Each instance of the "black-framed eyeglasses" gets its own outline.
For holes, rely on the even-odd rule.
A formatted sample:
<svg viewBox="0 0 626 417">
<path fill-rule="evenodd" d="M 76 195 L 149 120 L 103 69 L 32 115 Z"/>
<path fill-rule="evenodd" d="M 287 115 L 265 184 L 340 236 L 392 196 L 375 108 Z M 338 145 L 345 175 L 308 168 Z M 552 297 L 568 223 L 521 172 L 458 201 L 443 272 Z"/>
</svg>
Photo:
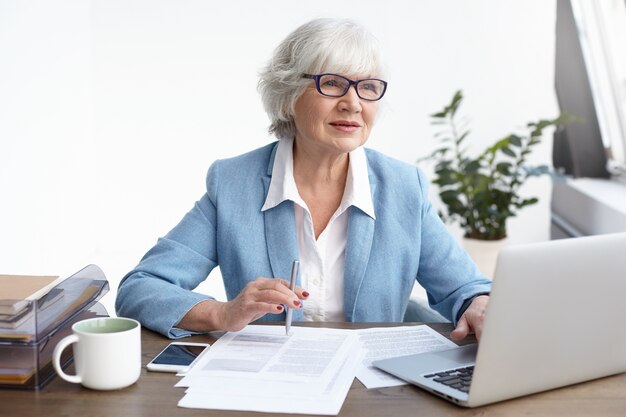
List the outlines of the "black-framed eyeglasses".
<svg viewBox="0 0 626 417">
<path fill-rule="evenodd" d="M 337 74 L 325 73 L 323 74 L 303 74 L 302 78 L 313 79 L 315 82 L 316 88 L 319 93 L 325 96 L 334 97 L 340 97 L 344 96 L 353 84 L 359 98 L 369 101 L 376 101 L 382 98 L 387 88 L 387 82 L 379 79 L 372 78 L 370 79 L 352 80 Z"/>
</svg>

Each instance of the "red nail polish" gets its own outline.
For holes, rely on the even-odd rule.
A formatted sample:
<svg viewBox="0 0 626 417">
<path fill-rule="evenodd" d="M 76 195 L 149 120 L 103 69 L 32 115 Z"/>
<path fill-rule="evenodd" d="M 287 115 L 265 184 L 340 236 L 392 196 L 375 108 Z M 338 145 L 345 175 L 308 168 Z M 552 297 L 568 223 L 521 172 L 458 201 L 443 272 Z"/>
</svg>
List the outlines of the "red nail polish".
<svg viewBox="0 0 626 417">
<path fill-rule="evenodd" d="M 279 305 L 276 307 L 278 311 L 282 311 L 283 310 L 283 306 L 281 305 Z"/>
<path fill-rule="evenodd" d="M 300 306 L 301 304 L 302 303 L 298 300 L 294 301 L 294 303 L 296 306 Z"/>
<path fill-rule="evenodd" d="M 310 294 L 306 291 L 302 291 L 304 292 L 302 293 L 304 297 L 308 297 L 309 295 Z"/>
</svg>

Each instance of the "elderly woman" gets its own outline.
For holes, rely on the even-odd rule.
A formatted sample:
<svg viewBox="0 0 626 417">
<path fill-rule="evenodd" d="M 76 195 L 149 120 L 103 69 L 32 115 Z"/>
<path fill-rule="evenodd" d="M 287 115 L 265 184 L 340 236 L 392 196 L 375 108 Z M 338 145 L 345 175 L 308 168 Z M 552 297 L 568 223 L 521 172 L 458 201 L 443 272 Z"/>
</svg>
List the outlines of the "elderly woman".
<svg viewBox="0 0 626 417">
<path fill-rule="evenodd" d="M 452 337 L 459 340 L 474 331 L 479 338 L 491 284 L 449 234 L 426 197 L 427 180 L 417 168 L 363 147 L 374 126 L 379 106 L 387 88 L 380 56 L 373 38 L 366 30 L 351 21 L 319 18 L 298 28 L 281 43 L 261 75 L 259 90 L 271 122 L 270 131 L 280 140 L 235 158 L 216 161 L 207 171 L 206 192 L 175 228 L 158 242 L 120 284 L 116 305 L 118 315 L 136 318 L 145 326 L 173 338 L 214 330 L 237 331 L 256 320 L 284 321 L 284 307 L 294 309 L 294 321 L 401 322 L 416 280 L 427 290 L 429 305 L 456 324 Z M 219 265 L 229 302 L 221 302 L 202 294 L 191 292 Z M 301 263 L 297 289 L 292 292 L 287 282 L 294 259 Z"/>
</svg>

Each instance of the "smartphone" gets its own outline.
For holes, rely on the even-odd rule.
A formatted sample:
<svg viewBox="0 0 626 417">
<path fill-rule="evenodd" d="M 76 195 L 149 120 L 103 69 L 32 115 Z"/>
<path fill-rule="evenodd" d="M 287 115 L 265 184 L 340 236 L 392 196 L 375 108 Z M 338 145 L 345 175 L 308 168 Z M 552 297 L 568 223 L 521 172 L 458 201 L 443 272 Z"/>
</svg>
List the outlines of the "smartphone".
<svg viewBox="0 0 626 417">
<path fill-rule="evenodd" d="M 192 365 L 197 358 L 211 346 L 205 343 L 172 342 L 154 358 L 146 366 L 148 370 L 160 372 L 183 372 Z"/>
</svg>

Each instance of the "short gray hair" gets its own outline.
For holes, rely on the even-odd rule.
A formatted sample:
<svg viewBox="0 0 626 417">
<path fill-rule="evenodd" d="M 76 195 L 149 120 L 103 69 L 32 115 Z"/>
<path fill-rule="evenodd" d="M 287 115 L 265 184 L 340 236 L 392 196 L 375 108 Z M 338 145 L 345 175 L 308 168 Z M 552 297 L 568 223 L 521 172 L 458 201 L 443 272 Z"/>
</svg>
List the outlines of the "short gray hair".
<svg viewBox="0 0 626 417">
<path fill-rule="evenodd" d="M 258 88 L 261 95 L 264 107 L 271 121 L 269 132 L 279 138 L 293 138 L 295 134 L 294 112 L 296 100 L 300 97 L 311 80 L 302 78 L 302 74 L 336 73 L 348 75 L 353 74 L 367 74 L 384 77 L 384 68 L 376 39 L 363 27 L 348 19 L 320 18 L 311 21 L 297 28 L 276 49 L 272 57 L 260 73 Z"/>
</svg>

